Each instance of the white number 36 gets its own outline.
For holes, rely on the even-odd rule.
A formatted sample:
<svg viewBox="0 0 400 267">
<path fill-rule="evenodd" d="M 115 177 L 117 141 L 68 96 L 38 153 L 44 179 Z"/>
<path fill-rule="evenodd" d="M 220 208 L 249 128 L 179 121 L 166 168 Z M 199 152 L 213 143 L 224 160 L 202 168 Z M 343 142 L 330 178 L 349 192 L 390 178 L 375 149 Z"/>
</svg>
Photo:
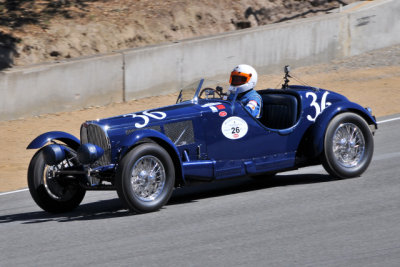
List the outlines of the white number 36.
<svg viewBox="0 0 400 267">
<path fill-rule="evenodd" d="M 139 118 L 143 119 L 143 123 L 136 122 L 135 125 L 136 128 L 142 128 L 147 126 L 151 118 L 155 119 L 160 120 L 164 119 L 167 115 L 166 113 L 162 112 L 153 111 L 153 112 L 144 111 L 143 110 L 142 115 L 132 114 L 127 114 L 123 116 L 132 116 L 132 118 Z"/>
<path fill-rule="evenodd" d="M 326 102 L 327 96 L 329 93 L 330 92 L 325 92 L 322 97 L 320 105 L 317 101 L 317 96 L 316 94 L 312 92 L 308 92 L 307 94 L 306 92 L 306 98 L 312 97 L 312 101 L 310 105 L 312 107 L 314 107 L 315 111 L 315 115 L 313 118 L 311 115 L 307 115 L 307 119 L 314 122 L 319 115 L 324 111 L 324 109 L 331 105 L 331 103 L 330 102 Z"/>
</svg>

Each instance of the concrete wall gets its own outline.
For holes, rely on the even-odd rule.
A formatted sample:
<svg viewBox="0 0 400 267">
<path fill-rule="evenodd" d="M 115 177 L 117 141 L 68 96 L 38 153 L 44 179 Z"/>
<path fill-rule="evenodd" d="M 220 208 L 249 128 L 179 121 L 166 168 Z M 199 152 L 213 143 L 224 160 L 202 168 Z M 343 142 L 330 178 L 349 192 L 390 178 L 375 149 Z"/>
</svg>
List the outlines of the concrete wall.
<svg viewBox="0 0 400 267">
<path fill-rule="evenodd" d="M 400 1 L 398 0 L 384 1 L 386 0 L 382 0 L 378 1 L 360 3 L 362 6 L 358 9 L 348 13 L 349 42 L 350 46 L 346 55 L 355 55 L 369 51 L 400 43 Z"/>
<path fill-rule="evenodd" d="M 214 36 L 186 40 L 179 42 L 121 51 L 112 54 L 72 60 L 61 63 L 47 64 L 18 68 L 0 72 L 0 120 L 14 119 L 23 116 L 76 109 L 92 105 L 101 105 L 126 100 L 169 93 L 177 90 L 184 85 L 202 77 L 218 79 L 228 79 L 229 73 L 234 66 L 241 63 L 251 64 L 261 73 L 280 70 L 284 65 L 289 64 L 294 67 L 304 65 L 326 62 L 333 59 L 355 55 L 371 50 L 400 43 L 400 0 L 377 0 L 357 3 L 339 13 L 232 32 Z"/>
<path fill-rule="evenodd" d="M 23 116 L 71 110 L 93 105 L 104 105 L 114 102 L 122 101 L 123 96 L 122 87 L 123 89 L 122 54 L 113 54 L 100 57 L 88 58 L 82 58 L 61 63 L 37 65 L 0 72 L 0 120 L 15 119 Z"/>
<path fill-rule="evenodd" d="M 340 36 L 344 34 L 341 26 L 347 18 L 339 14 L 333 14 L 326 17 L 313 18 L 294 23 L 286 23 L 233 32 L 211 37 L 193 39 L 166 45 L 124 51 L 125 61 L 125 88 L 127 100 L 138 97 L 170 92 L 170 88 L 176 91 L 180 87 L 202 77 L 228 79 L 230 72 L 234 66 L 240 63 L 252 64 L 260 73 L 283 67 L 283 64 L 300 65 L 324 62 L 341 56 L 340 43 Z"/>
</svg>

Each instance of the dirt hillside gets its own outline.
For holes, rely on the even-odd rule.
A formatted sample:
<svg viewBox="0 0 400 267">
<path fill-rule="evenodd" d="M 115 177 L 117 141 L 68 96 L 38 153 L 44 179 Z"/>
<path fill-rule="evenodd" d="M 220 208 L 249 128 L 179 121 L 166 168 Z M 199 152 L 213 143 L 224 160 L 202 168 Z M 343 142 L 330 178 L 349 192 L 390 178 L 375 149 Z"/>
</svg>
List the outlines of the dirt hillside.
<svg viewBox="0 0 400 267">
<path fill-rule="evenodd" d="M 331 10 L 356 1 L 357 0 L 243 0 L 239 1 L 223 0 L 216 1 L 210 0 L 165 0 L 159 1 L 151 0 L 0 0 L 0 69 L 16 65 L 24 65 L 57 60 L 85 55 L 110 52 L 116 50 L 148 45 L 219 33 L 300 18 L 323 14 Z"/>
</svg>

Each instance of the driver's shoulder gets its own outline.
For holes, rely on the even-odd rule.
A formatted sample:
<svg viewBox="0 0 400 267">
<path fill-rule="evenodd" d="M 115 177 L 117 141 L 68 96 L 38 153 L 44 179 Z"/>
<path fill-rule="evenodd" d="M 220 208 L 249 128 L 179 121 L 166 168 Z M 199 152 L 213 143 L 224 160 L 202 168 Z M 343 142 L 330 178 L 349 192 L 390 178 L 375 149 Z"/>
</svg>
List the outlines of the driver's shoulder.
<svg viewBox="0 0 400 267">
<path fill-rule="evenodd" d="M 255 90 L 253 89 L 249 91 L 245 96 L 248 100 L 255 100 L 261 104 L 262 100 L 262 99 L 261 95 Z"/>
</svg>

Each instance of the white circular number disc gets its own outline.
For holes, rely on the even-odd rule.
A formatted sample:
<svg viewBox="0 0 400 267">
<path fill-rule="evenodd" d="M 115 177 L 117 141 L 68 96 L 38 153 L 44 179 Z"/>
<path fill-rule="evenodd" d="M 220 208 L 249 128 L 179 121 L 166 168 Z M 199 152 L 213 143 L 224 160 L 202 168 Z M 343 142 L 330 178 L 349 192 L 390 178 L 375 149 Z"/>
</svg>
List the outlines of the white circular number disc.
<svg viewBox="0 0 400 267">
<path fill-rule="evenodd" d="M 246 122 L 246 121 L 239 117 L 234 116 L 228 118 L 224 121 L 222 125 L 221 130 L 224 136 L 230 139 L 239 139 L 243 137 L 247 134 L 248 130 L 248 126 Z"/>
</svg>

